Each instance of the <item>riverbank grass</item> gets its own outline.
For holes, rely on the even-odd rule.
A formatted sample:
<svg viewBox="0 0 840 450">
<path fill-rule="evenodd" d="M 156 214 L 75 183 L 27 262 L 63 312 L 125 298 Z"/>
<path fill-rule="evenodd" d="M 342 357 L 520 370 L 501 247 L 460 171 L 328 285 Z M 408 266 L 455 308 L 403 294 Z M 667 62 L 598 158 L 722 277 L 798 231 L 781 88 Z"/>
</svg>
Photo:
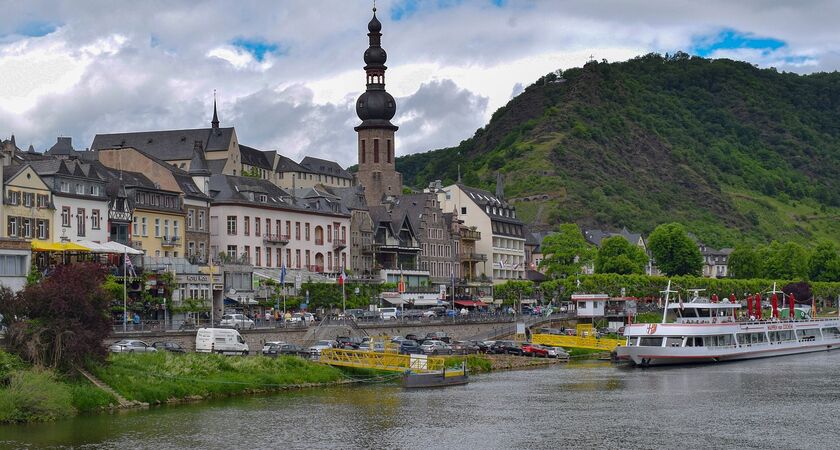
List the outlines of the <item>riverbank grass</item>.
<svg viewBox="0 0 840 450">
<path fill-rule="evenodd" d="M 85 380 L 76 379 L 69 375 L 30 366 L 14 355 L 0 351 L 0 405 L 0 423 L 19 423 L 52 421 L 72 416 L 78 413 L 90 412 L 109 407 L 116 402 L 111 395 L 100 390 Z"/>
<path fill-rule="evenodd" d="M 467 355 L 449 356 L 445 358 L 445 367 L 453 369 L 457 369 L 461 367 L 462 362 L 466 361 L 468 372 L 473 374 L 480 373 L 489 372 L 493 370 L 493 366 L 492 361 L 488 357 L 484 355 L 471 354 Z"/>
<path fill-rule="evenodd" d="M 89 366 L 91 372 L 127 399 L 149 403 L 160 403 L 192 398 L 225 396 L 242 393 L 268 391 L 304 385 L 334 383 L 345 378 L 341 371 L 332 367 L 289 356 L 275 358 L 261 357 L 235 357 L 212 354 L 175 354 L 167 352 L 142 354 L 111 354 L 106 364 Z"/>
</svg>

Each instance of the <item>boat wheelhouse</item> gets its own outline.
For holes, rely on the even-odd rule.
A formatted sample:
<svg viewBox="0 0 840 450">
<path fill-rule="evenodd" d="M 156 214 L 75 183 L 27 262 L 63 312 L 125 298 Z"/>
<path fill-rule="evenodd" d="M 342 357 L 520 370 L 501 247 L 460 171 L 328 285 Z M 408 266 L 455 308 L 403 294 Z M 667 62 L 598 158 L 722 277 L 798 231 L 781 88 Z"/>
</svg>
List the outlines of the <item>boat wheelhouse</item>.
<svg viewBox="0 0 840 450">
<path fill-rule="evenodd" d="M 626 345 L 615 349 L 618 360 L 628 360 L 640 366 L 729 361 L 804 353 L 834 349 L 840 347 L 840 318 L 820 319 L 813 318 L 803 309 L 795 308 L 804 318 L 793 320 L 779 320 L 775 313 L 770 320 L 755 319 L 739 320 L 741 304 L 728 299 L 721 302 L 715 302 L 699 296 L 696 290 L 694 297 L 688 302 L 666 303 L 662 323 L 643 323 L 627 325 L 624 333 Z"/>
</svg>

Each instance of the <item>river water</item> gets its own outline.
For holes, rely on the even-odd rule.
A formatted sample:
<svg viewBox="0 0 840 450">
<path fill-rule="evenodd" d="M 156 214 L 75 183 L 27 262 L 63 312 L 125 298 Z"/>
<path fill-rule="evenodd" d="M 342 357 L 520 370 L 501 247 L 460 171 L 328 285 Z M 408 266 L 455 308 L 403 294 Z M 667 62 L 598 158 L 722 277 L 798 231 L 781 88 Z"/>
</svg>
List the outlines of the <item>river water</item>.
<svg viewBox="0 0 840 450">
<path fill-rule="evenodd" d="M 507 449 L 530 448 L 839 448 L 838 427 L 840 423 L 840 388 L 837 377 L 840 351 L 705 366 L 633 369 L 593 360 L 522 371 L 513 371 L 474 376 L 470 385 L 442 389 L 406 391 L 390 383 L 308 390 L 104 415 L 86 416 L 51 424 L 0 427 L 0 447 L 151 449 L 209 448 L 326 448 Z"/>
</svg>

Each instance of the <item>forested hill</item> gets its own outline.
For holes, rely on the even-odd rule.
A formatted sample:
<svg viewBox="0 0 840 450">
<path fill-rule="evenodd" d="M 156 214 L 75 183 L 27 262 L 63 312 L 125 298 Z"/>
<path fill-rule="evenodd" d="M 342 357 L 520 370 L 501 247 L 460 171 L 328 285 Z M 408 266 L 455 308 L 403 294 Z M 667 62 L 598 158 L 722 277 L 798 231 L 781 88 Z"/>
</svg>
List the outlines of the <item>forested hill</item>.
<svg viewBox="0 0 840 450">
<path fill-rule="evenodd" d="M 742 239 L 757 242 L 774 239 L 807 242 L 823 237 L 840 241 L 840 74 L 834 72 L 801 76 L 725 59 L 711 60 L 679 53 L 670 57 L 651 54 L 620 63 L 597 62 L 543 77 L 493 114 L 490 123 L 456 147 L 398 158 L 397 166 L 408 186 L 423 187 L 431 180 L 455 181 L 459 163 L 464 183 L 493 191 L 498 171 L 505 175 L 505 194 L 510 200 L 547 193 L 549 200 L 515 201 L 522 217 L 543 228 L 571 220 L 582 225 L 614 229 L 625 226 L 634 231 L 650 232 L 658 223 L 680 221 L 711 246 L 733 245 Z"/>
</svg>

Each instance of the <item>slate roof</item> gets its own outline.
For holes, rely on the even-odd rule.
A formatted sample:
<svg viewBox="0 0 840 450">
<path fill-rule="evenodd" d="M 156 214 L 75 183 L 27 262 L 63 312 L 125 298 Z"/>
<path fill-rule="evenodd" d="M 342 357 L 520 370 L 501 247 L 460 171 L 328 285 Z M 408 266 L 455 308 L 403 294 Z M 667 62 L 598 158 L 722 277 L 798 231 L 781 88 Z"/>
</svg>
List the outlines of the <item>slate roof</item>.
<svg viewBox="0 0 840 450">
<path fill-rule="evenodd" d="M 221 174 L 227 161 L 226 159 L 216 159 L 214 160 L 206 160 L 207 167 L 212 174 Z"/>
<path fill-rule="evenodd" d="M 216 129 L 208 128 L 156 131 L 134 132 L 106 134 L 96 134 L 90 149 L 97 150 L 108 148 L 132 147 L 165 161 L 178 160 L 190 160 L 193 155 L 194 141 L 202 141 L 206 152 L 228 150 L 234 134 L 234 127 Z"/>
<path fill-rule="evenodd" d="M 278 158 L 277 166 L 275 172 L 279 173 L 284 172 L 303 172 L 310 173 L 311 171 L 294 161 L 289 158 L 282 155 L 278 153 L 276 157 Z"/>
<path fill-rule="evenodd" d="M 266 180 L 237 176 L 215 174 L 210 177 L 210 193 L 215 203 L 233 203 L 249 205 L 260 207 L 269 207 L 333 215 L 348 215 L 347 211 L 341 207 L 340 203 L 323 197 L 313 198 L 307 198 L 295 197 L 288 191 L 281 188 Z M 260 194 L 266 195 L 265 201 L 261 201 Z"/>
<path fill-rule="evenodd" d="M 435 194 L 421 193 L 419 194 L 412 194 L 402 195 L 396 198 L 393 204 L 393 210 L 401 210 L 408 218 L 414 230 L 420 230 L 421 228 L 422 215 L 425 210 L 425 204 L 429 197 Z"/>
<path fill-rule="evenodd" d="M 243 163 L 254 167 L 258 167 L 267 170 L 272 170 L 272 163 L 269 161 L 264 152 L 251 147 L 239 144 L 242 165 Z"/>
<path fill-rule="evenodd" d="M 3 179 L 4 183 L 8 181 L 21 172 L 24 168 L 28 166 L 28 164 L 15 164 L 13 165 L 5 166 L 2 168 L 3 172 Z"/>
<path fill-rule="evenodd" d="M 74 154 L 75 150 L 72 146 L 72 137 L 58 137 L 56 143 L 51 148 L 46 151 L 46 154 L 53 156 L 62 155 L 70 155 Z"/>
<path fill-rule="evenodd" d="M 374 228 L 378 228 L 380 225 L 384 225 L 389 228 L 393 236 L 398 236 L 403 224 L 405 221 L 405 211 L 399 209 L 389 210 L 387 206 L 381 205 L 369 206 L 369 213 L 374 224 Z M 409 221 L 409 226 L 413 228 L 410 220 Z M 412 233 L 417 234 L 412 228 Z"/>
<path fill-rule="evenodd" d="M 306 168 L 313 173 L 352 179 L 352 174 L 343 168 L 336 162 L 307 156 L 301 161 L 300 165 Z"/>
<path fill-rule="evenodd" d="M 324 186 L 324 189 L 338 197 L 343 205 L 350 210 L 368 210 L 368 206 L 364 194 L 364 190 L 362 186 L 358 185 L 359 186 L 345 187 L 338 187 Z"/>
<path fill-rule="evenodd" d="M 609 237 L 618 236 L 624 237 L 629 242 L 634 245 L 638 245 L 638 243 L 641 238 L 641 233 L 633 233 L 629 231 L 624 227 L 620 232 L 607 232 L 599 229 L 587 230 L 584 231 L 584 236 L 587 241 L 599 247 L 600 247 L 602 240 Z"/>
<path fill-rule="evenodd" d="M 39 176 L 46 176 L 63 175 L 100 181 L 105 180 L 98 172 L 94 165 L 87 163 L 74 160 L 54 159 L 48 159 L 46 160 L 32 161 L 28 163 Z"/>
<path fill-rule="evenodd" d="M 513 206 L 503 199 L 500 199 L 489 192 L 481 189 L 475 188 L 459 183 L 456 185 L 463 190 L 471 200 L 479 206 L 491 219 L 509 223 L 521 225 L 523 222 L 516 218 L 504 215 L 505 210 L 511 211 L 514 210 Z M 490 211 L 488 214 L 485 206 L 490 206 Z M 494 206 L 496 209 L 494 213 Z"/>
</svg>

